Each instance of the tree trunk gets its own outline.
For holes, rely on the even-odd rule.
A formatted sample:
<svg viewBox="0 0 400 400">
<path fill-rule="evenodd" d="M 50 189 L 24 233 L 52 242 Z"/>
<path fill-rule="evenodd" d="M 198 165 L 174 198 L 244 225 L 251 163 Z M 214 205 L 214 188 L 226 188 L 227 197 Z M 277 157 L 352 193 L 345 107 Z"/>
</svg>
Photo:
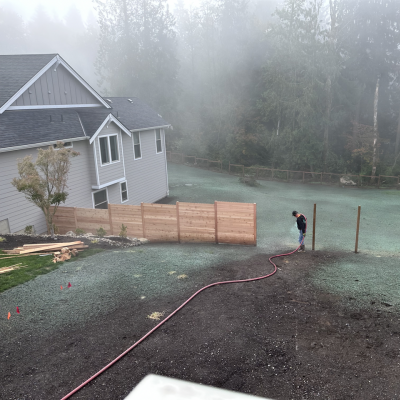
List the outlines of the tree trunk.
<svg viewBox="0 0 400 400">
<path fill-rule="evenodd" d="M 380 75 L 378 75 L 376 86 L 376 88 L 374 98 L 374 126 L 373 145 L 373 149 L 372 170 L 372 174 L 371 183 L 373 183 L 375 178 L 377 165 L 378 155 L 378 139 L 379 135 L 378 130 L 378 103 L 379 93 Z"/>
<path fill-rule="evenodd" d="M 332 102 L 331 84 L 331 80 L 329 76 L 328 77 L 326 83 L 326 110 L 324 134 L 323 156 L 323 163 L 324 167 L 323 168 L 324 172 L 326 172 L 326 166 L 328 153 L 329 135 L 329 125 L 331 112 Z"/>
</svg>

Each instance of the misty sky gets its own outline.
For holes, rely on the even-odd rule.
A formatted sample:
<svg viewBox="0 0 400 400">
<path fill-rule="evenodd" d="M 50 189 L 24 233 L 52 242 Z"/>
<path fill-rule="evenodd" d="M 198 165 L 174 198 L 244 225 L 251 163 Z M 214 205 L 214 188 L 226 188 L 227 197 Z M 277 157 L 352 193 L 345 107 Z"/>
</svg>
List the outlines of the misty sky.
<svg viewBox="0 0 400 400">
<path fill-rule="evenodd" d="M 42 5 L 50 15 L 56 14 L 57 16 L 62 17 L 73 4 L 81 11 L 84 18 L 93 11 L 93 4 L 92 0 L 65 0 L 61 1 L 49 0 L 0 0 L 0 6 L 4 6 L 16 10 L 24 19 L 28 19 L 39 5 Z M 183 0 L 187 4 L 191 4 L 195 5 L 199 4 L 200 0 Z M 169 0 L 171 7 L 173 7 L 176 0 Z"/>
</svg>

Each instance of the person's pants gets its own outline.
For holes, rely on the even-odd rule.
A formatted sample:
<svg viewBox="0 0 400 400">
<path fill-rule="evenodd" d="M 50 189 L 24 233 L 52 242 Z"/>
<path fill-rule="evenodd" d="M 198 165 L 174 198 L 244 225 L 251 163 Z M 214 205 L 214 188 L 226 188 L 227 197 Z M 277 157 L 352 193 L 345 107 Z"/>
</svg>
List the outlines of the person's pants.
<svg viewBox="0 0 400 400">
<path fill-rule="evenodd" d="M 305 243 L 303 242 L 302 244 L 303 238 L 305 239 L 303 235 L 303 233 L 301 229 L 299 232 L 299 243 L 304 245 Z"/>
</svg>

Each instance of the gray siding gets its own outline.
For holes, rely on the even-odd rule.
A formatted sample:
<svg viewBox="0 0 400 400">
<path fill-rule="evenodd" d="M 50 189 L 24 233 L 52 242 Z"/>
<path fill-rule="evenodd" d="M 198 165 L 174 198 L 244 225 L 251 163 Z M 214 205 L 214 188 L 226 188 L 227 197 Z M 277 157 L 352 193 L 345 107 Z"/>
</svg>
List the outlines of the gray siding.
<svg viewBox="0 0 400 400">
<path fill-rule="evenodd" d="M 152 203 L 168 195 L 168 190 L 165 153 L 165 134 L 162 130 L 162 141 L 163 149 L 162 153 L 156 153 L 156 147 L 155 130 L 141 131 L 140 136 L 142 158 L 134 161 L 133 150 L 133 138 L 123 135 L 123 141 L 125 153 L 125 160 L 128 194 L 128 200 L 125 204 L 139 205 L 142 202 Z"/>
<path fill-rule="evenodd" d="M 124 158 L 123 152 L 122 150 L 123 146 L 121 140 L 121 131 L 119 127 L 112 122 L 107 129 L 107 125 L 105 126 L 96 138 L 93 143 L 95 145 L 97 162 L 97 167 L 99 178 L 99 184 L 103 185 L 125 177 Z M 119 161 L 110 164 L 102 165 L 101 161 L 100 144 L 99 139 L 103 136 L 117 134 L 118 138 L 119 156 Z M 126 133 L 122 132 L 122 136 L 126 136 L 130 139 Z"/>
<path fill-rule="evenodd" d="M 23 194 L 18 192 L 11 184 L 12 178 L 18 177 L 17 160 L 31 154 L 35 160 L 37 153 L 37 148 L 33 148 L 12 152 L 0 153 L 0 220 L 8 218 L 11 232 L 16 232 L 22 230 L 28 225 L 34 225 L 36 232 L 42 233 L 46 231 L 45 219 L 41 210 L 26 200 Z M 87 173 L 90 161 L 88 154 L 89 145 L 88 141 L 74 142 L 74 149 L 80 152 L 80 156 L 73 158 L 68 179 L 68 188 L 69 196 L 64 206 L 71 206 L 92 208 L 90 175 Z"/>
<path fill-rule="evenodd" d="M 60 64 L 54 72 L 54 66 L 47 71 L 10 106 L 25 106 L 48 105 L 62 105 L 85 104 L 101 104 L 76 78 Z"/>
</svg>

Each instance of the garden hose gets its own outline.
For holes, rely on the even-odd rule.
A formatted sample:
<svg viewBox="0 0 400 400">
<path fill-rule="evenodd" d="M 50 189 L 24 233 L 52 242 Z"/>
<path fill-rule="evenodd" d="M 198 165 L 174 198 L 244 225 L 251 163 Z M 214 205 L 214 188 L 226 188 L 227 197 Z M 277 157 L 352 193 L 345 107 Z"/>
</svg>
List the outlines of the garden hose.
<svg viewBox="0 0 400 400">
<path fill-rule="evenodd" d="M 189 298 L 174 311 L 136 342 L 108 364 L 92 376 L 69 393 L 60 400 L 65 400 L 67 399 L 109 368 L 123 357 L 143 341 L 168 320 L 180 310 L 196 296 L 201 292 L 211 287 L 218 285 L 234 283 L 238 283 L 249 282 L 255 281 L 267 278 L 273 275 L 277 272 L 277 268 L 276 264 L 271 260 L 279 257 L 287 256 L 293 254 L 298 251 L 300 247 L 304 241 L 304 236 L 303 239 L 299 246 L 293 251 L 289 253 L 276 255 L 270 257 L 269 261 L 274 267 L 274 271 L 269 274 L 259 277 L 239 280 L 235 280 L 216 282 L 208 285 L 200 289 Z M 306 229 L 307 227 L 307 220 L 305 216 L 304 217 L 306 220 Z"/>
</svg>

